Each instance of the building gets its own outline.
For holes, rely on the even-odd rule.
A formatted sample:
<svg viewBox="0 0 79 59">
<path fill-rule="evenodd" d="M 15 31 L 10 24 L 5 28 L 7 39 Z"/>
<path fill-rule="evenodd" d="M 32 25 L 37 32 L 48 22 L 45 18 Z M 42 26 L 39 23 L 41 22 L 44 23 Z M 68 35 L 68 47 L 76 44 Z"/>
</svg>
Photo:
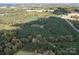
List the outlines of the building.
<svg viewBox="0 0 79 59">
<path fill-rule="evenodd" d="M 44 9 L 41 9 L 37 10 L 25 10 L 28 12 L 45 12 L 45 10 Z"/>
<path fill-rule="evenodd" d="M 48 10 L 49 13 L 53 13 L 55 11 L 53 10 Z"/>
</svg>

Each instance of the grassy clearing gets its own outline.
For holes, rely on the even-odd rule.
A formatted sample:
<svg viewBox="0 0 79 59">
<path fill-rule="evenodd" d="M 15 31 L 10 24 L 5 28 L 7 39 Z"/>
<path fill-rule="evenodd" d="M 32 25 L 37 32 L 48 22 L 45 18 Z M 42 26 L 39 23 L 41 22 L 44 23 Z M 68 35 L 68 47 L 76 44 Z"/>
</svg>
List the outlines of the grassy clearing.
<svg viewBox="0 0 79 59">
<path fill-rule="evenodd" d="M 4 24 L 0 24 L 0 30 L 15 30 L 19 28 L 20 27 L 14 27 L 10 25 Z"/>
<path fill-rule="evenodd" d="M 26 51 L 21 50 L 17 52 L 13 55 L 34 55 L 34 52 Z"/>
<path fill-rule="evenodd" d="M 9 9 L 5 8 L 7 9 L 0 9 L 0 10 L 2 14 L 0 16 L 0 24 L 1 22 L 0 26 L 0 30 L 8 30 L 17 29 L 19 27 L 16 27 L 10 26 L 16 24 L 29 23 L 29 22 L 38 20 L 40 18 L 44 18 L 50 16 L 51 16 L 51 14 L 46 12 L 27 12 L 24 10 L 17 9 L 19 10 L 12 9 Z M 6 11 L 5 12 L 5 10 L 6 10 Z"/>
</svg>

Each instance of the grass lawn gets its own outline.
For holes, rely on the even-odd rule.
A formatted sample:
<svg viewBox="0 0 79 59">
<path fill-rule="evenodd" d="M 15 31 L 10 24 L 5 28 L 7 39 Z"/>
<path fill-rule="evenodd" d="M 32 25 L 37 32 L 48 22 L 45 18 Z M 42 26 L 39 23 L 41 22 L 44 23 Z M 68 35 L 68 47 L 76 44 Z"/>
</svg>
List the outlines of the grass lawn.
<svg viewBox="0 0 79 59">
<path fill-rule="evenodd" d="M 20 28 L 18 27 L 14 27 L 10 25 L 4 24 L 0 24 L 0 30 L 14 30 Z"/>
<path fill-rule="evenodd" d="M 17 52 L 13 55 L 34 55 L 34 52 L 26 51 L 21 50 Z"/>
</svg>

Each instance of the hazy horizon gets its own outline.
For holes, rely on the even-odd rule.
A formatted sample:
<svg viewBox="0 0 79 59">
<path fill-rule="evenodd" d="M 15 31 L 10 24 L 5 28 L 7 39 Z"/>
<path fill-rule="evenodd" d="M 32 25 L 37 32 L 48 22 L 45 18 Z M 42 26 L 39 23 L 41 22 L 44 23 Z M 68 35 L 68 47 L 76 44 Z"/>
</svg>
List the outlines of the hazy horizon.
<svg viewBox="0 0 79 59">
<path fill-rule="evenodd" d="M 73 6 L 77 7 L 75 6 L 79 7 L 79 3 L 0 3 L 0 6 L 14 6 L 18 5 L 29 6 L 35 5 L 36 6 L 42 5 L 43 6 L 49 6 L 47 5 L 52 6 Z"/>
</svg>

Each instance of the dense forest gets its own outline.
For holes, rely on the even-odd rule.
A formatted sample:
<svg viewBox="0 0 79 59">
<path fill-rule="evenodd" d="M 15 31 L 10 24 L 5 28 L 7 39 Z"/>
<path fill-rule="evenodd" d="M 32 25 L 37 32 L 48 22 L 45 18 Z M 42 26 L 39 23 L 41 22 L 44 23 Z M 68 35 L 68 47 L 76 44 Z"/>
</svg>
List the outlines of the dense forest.
<svg viewBox="0 0 79 59">
<path fill-rule="evenodd" d="M 64 19 L 59 18 L 55 17 L 51 17 L 47 18 L 40 18 L 39 20 L 30 22 L 31 23 L 20 24 L 12 25 L 15 26 L 19 26 L 20 28 L 21 29 L 13 30 L 8 30 L 10 31 L 6 30 L 0 31 L 0 54 L 12 54 L 16 52 L 20 49 L 28 51 L 35 51 L 35 53 L 39 53 L 43 54 L 47 52 L 48 50 L 48 54 L 77 54 L 79 53 L 78 50 L 79 37 L 79 33 L 78 33 L 72 29 L 72 27 L 66 23 Z"/>
<path fill-rule="evenodd" d="M 51 13 L 47 11 L 38 13 L 39 12 L 26 12 L 26 10 L 24 9 L 12 9 L 8 8 L 6 9 L 0 9 L 0 55 L 12 55 L 19 51 L 20 50 L 27 51 L 31 51 L 35 53 L 33 54 L 39 54 L 56 55 L 64 55 L 79 54 L 79 33 L 72 28 L 65 20 L 65 19 L 60 18 L 58 17 L 54 17 L 56 16 L 63 15 L 65 12 L 66 16 L 68 12 L 69 13 L 73 10 L 77 11 L 77 12 L 79 11 L 74 8 L 68 9 L 70 8 L 55 8 L 57 9 L 53 12 L 55 13 Z M 79 24 L 78 24 L 79 22 L 74 21 L 70 21 L 74 24 L 75 27 L 79 28 L 78 26 Z M 11 28 L 17 28 L 15 29 L 9 29 Z"/>
</svg>

